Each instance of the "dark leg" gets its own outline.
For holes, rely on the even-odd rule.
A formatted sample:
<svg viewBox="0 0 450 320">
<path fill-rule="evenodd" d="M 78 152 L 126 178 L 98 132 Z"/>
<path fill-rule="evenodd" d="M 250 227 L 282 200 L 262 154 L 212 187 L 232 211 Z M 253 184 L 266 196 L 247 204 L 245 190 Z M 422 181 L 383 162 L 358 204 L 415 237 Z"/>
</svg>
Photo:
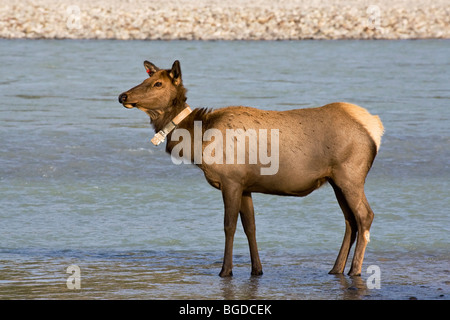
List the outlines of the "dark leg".
<svg viewBox="0 0 450 320">
<path fill-rule="evenodd" d="M 237 185 L 233 184 L 224 184 L 222 189 L 222 193 L 225 209 L 224 222 L 225 240 L 225 244 L 224 257 L 222 269 L 219 275 L 222 277 L 232 276 L 232 266 L 233 244 L 237 221 L 238 216 L 241 205 L 242 191 L 241 187 Z"/>
<path fill-rule="evenodd" d="M 345 232 L 343 240 L 338 256 L 332 269 L 329 273 L 332 274 L 339 274 L 343 273 L 348 257 L 351 248 L 356 238 L 357 226 L 355 218 L 342 192 L 338 186 L 332 181 L 329 181 L 335 192 L 336 197 L 341 208 L 344 214 L 345 220 Z"/>
<path fill-rule="evenodd" d="M 334 189 L 336 196 L 345 216 L 346 222 L 346 231 L 341 249 L 332 272 L 343 272 L 349 251 L 356 237 L 356 245 L 349 275 L 354 276 L 361 275 L 361 271 L 365 250 L 370 236 L 369 232 L 374 215 L 368 203 L 364 193 L 364 184 L 369 166 L 365 166 L 363 161 L 358 161 L 354 160 L 352 165 L 343 166 L 335 168 L 332 181 L 330 182 Z"/>
<path fill-rule="evenodd" d="M 251 275 L 263 275 L 261 263 L 259 257 L 256 239 L 256 228 L 255 223 L 254 208 L 251 193 L 243 193 L 242 197 L 240 213 L 241 215 L 241 219 L 247 239 L 249 244 L 252 267 Z"/>
</svg>

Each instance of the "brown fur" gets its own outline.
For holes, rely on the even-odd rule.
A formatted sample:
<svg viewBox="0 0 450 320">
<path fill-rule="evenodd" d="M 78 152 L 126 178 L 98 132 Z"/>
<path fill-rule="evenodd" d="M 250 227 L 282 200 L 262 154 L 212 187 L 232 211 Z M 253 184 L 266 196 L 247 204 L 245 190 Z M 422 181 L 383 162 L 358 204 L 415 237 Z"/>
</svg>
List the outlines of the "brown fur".
<svg viewBox="0 0 450 320">
<path fill-rule="evenodd" d="M 255 192 L 270 194 L 294 196 L 306 196 L 327 182 L 331 184 L 344 215 L 346 224 L 344 239 L 334 266 L 330 273 L 342 273 L 351 247 L 356 239 L 356 247 L 349 275 L 360 275 L 365 249 L 369 239 L 369 231 L 374 216 L 364 193 L 365 180 L 380 146 L 383 127 L 379 117 L 371 115 L 363 108 L 347 103 L 333 103 L 322 107 L 284 111 L 265 111 L 254 108 L 237 106 L 214 110 L 196 109 L 177 126 L 189 131 L 193 137 L 194 120 L 202 121 L 204 131 L 213 127 L 225 133 L 227 129 L 279 129 L 279 170 L 274 175 L 261 175 L 259 170 L 263 165 L 259 162 L 255 164 L 208 164 L 204 162 L 196 164 L 204 173 L 206 179 L 212 186 L 221 190 L 225 208 L 224 226 L 225 232 L 225 250 L 221 276 L 232 276 L 232 249 L 237 220 L 239 213 L 249 242 L 253 276 L 263 274 L 256 243 L 254 211 L 251 194 Z M 186 107 L 185 89 L 182 83 L 180 66 L 177 60 L 170 70 L 155 69 L 149 73 L 150 77 L 141 84 L 120 95 L 119 100 L 125 107 L 136 107 L 149 115 L 156 132 L 158 131 L 182 110 Z M 179 141 L 172 141 L 170 133 L 167 138 L 166 151 L 170 153 Z M 210 142 L 203 141 L 203 151 Z M 156 82 L 161 82 L 161 86 L 155 87 Z M 146 70 L 150 64 L 146 62 Z M 192 161 L 194 152 L 191 152 Z"/>
</svg>

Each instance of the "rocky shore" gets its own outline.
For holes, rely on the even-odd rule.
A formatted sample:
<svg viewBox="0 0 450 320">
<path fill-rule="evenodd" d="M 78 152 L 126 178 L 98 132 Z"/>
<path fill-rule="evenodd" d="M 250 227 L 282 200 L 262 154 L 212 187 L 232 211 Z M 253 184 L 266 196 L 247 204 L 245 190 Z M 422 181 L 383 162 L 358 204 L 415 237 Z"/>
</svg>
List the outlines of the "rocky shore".
<svg viewBox="0 0 450 320">
<path fill-rule="evenodd" d="M 149 1 L 139 0 L 112 1 L 102 0 L 24 0 L 18 1 L 0 0 L 0 38 L 96 39 L 189 40 L 290 40 L 313 39 L 407 39 L 450 38 L 450 6 L 447 0 L 394 0 L 352 1 L 328 0 L 323 1 L 287 0 L 236 0 L 232 1 L 180 0 Z"/>
</svg>

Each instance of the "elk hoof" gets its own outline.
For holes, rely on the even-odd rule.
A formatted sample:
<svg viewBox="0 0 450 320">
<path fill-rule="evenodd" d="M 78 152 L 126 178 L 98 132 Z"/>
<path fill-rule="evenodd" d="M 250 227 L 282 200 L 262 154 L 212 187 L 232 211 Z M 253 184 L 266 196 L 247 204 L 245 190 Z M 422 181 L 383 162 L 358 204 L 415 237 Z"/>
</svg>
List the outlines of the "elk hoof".
<svg viewBox="0 0 450 320">
<path fill-rule="evenodd" d="M 222 266 L 222 270 L 220 270 L 219 276 L 223 277 L 221 278 L 229 277 L 233 276 L 233 272 L 232 270 L 234 269 L 230 268 L 229 268 Z"/>
<path fill-rule="evenodd" d="M 225 270 L 223 268 L 219 274 L 220 277 L 229 277 L 233 276 L 233 274 L 231 270 Z"/>
<path fill-rule="evenodd" d="M 332 268 L 334 269 L 330 270 L 328 274 L 343 274 L 343 271 L 341 271 L 337 269 Z"/>
<path fill-rule="evenodd" d="M 255 276 L 259 276 L 263 275 L 263 271 L 261 270 L 252 270 L 251 275 Z"/>
<path fill-rule="evenodd" d="M 361 272 L 354 271 L 350 270 L 348 274 L 350 276 L 361 276 Z"/>
</svg>

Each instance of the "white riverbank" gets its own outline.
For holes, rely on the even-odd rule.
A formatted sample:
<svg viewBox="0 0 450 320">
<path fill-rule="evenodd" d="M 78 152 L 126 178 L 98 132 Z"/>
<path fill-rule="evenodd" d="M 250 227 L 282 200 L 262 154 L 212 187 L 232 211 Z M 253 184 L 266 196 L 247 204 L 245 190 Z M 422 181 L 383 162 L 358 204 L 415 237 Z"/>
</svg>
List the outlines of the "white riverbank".
<svg viewBox="0 0 450 320">
<path fill-rule="evenodd" d="M 30 0 L 14 1 L 0 0 L 0 38 L 33 38 L 108 39 L 120 39 L 173 40 L 177 39 L 198 40 L 237 40 L 332 39 L 405 39 L 450 38 L 450 8 L 448 1 L 410 0 L 391 1 L 385 0 L 361 1 L 349 1 L 329 0 L 323 1 L 285 0 L 237 0 L 233 1 L 179 0 L 152 1 L 134 0 L 121 1 L 91 0 L 87 1 L 61 0 Z"/>
</svg>

